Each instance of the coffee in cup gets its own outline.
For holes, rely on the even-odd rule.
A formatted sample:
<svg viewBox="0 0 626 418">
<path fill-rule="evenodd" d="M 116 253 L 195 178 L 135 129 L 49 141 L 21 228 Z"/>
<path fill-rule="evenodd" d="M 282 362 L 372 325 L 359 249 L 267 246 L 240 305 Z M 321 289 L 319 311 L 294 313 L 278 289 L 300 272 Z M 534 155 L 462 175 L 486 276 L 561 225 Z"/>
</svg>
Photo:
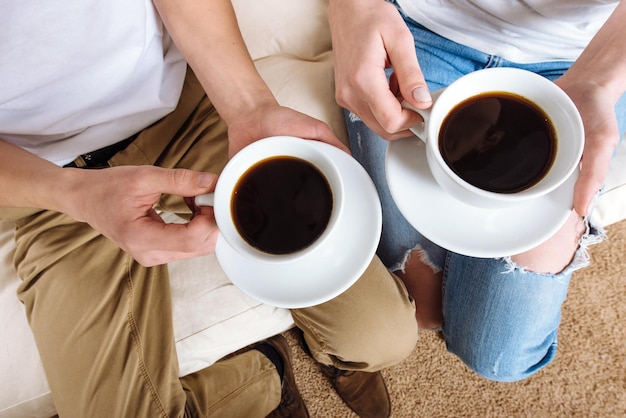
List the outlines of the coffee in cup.
<svg viewBox="0 0 626 418">
<path fill-rule="evenodd" d="M 433 93 L 433 107 L 425 110 L 413 108 L 405 102 L 403 106 L 419 113 L 425 123 L 410 130 L 426 143 L 426 154 L 428 165 L 437 183 L 450 195 L 470 205 L 487 208 L 505 207 L 549 193 L 570 177 L 579 165 L 584 145 L 584 132 L 581 118 L 571 99 L 553 82 L 529 71 L 511 68 L 490 68 L 465 75 L 448 86 Z"/>
<path fill-rule="evenodd" d="M 557 143 L 555 130 L 550 119 L 541 108 L 523 97 L 509 92 L 488 92 L 466 99 L 451 110 L 443 121 L 439 135 L 439 150 L 446 164 L 464 181 L 483 190 L 498 193 L 517 193 L 533 186 L 550 170 L 555 158 Z"/>
<path fill-rule="evenodd" d="M 232 195 L 231 210 L 235 226 L 240 235 L 252 246 L 262 252 L 279 255 L 292 253 L 307 248 L 323 233 L 330 219 L 333 205 L 332 192 L 327 180 L 317 167 L 305 160 L 290 156 L 277 156 L 261 160 L 247 170 L 236 184 Z"/>
<path fill-rule="evenodd" d="M 327 241 L 339 239 L 334 228 L 342 211 L 344 195 L 342 179 L 336 165 L 325 153 L 305 139 L 284 136 L 261 139 L 240 150 L 227 164 L 219 176 L 214 193 L 194 197 L 196 206 L 213 206 L 216 222 L 223 238 L 235 250 L 244 257 L 263 262 L 289 262 L 310 254 Z"/>
</svg>

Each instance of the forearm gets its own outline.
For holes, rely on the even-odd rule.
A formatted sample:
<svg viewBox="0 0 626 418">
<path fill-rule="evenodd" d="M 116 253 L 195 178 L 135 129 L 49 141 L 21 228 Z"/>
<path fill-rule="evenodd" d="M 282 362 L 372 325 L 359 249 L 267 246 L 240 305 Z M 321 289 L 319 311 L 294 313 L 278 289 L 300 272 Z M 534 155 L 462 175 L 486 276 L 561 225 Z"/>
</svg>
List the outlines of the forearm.
<svg viewBox="0 0 626 418">
<path fill-rule="evenodd" d="M 239 115 L 247 113 L 259 105 L 272 104 L 276 102 L 271 92 L 256 70 L 247 49 L 238 27 L 236 17 L 230 0 L 154 0 L 155 5 L 171 36 L 200 81 L 211 100 L 222 117 L 228 123 Z"/>
<path fill-rule="evenodd" d="M 580 174 L 574 190 L 574 208 L 578 214 L 584 216 L 588 214 L 595 196 L 605 182 L 614 150 L 620 139 L 619 124 L 615 110 L 615 105 L 626 89 L 626 25 L 626 3 L 622 1 L 610 17 L 568 71 L 555 82 L 571 97 L 581 114 L 585 131 L 585 143 Z"/>
<path fill-rule="evenodd" d="M 615 102 L 619 99 L 626 90 L 626 1 L 621 1 L 614 12 L 585 49 L 579 58 L 565 75 L 565 80 L 570 79 L 592 83 L 610 92 Z"/>
<path fill-rule="evenodd" d="M 60 195 L 66 198 L 72 189 L 70 180 L 72 176 L 69 170 L 65 170 L 18 147 L 4 141 L 0 140 L 0 207 L 24 207 L 49 209 L 63 211 L 63 199 L 59 199 Z"/>
</svg>

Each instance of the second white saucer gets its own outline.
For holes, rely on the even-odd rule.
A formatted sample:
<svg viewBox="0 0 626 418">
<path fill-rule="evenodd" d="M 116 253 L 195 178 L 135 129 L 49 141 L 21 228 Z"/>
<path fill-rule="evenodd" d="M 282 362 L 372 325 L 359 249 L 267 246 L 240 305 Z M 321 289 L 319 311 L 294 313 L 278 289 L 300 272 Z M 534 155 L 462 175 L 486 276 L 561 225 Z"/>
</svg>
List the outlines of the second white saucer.
<svg viewBox="0 0 626 418">
<path fill-rule="evenodd" d="M 387 149 L 386 164 L 387 179 L 392 196 L 402 214 L 412 226 L 428 239 L 442 247 L 461 254 L 477 257 L 497 257 L 518 254 L 539 245 L 555 233 L 564 223 L 572 211 L 573 203 L 573 188 L 578 175 L 578 170 L 561 186 L 548 194 L 516 206 L 499 209 L 484 209 L 466 204 L 450 196 L 441 189 L 431 174 L 427 164 L 424 143 L 415 138 L 390 141 Z"/>
</svg>

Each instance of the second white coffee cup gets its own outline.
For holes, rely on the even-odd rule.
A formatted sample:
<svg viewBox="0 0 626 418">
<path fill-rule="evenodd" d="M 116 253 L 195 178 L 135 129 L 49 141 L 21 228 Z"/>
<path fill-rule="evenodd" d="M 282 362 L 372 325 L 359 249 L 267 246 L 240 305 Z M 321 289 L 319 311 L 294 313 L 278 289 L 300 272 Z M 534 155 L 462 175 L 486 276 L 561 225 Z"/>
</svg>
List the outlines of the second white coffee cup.
<svg viewBox="0 0 626 418">
<path fill-rule="evenodd" d="M 519 69 L 507 68 L 492 68 L 474 72 L 460 78 L 445 88 L 433 93 L 434 105 L 426 110 L 416 109 L 404 102 L 403 106 L 420 114 L 424 120 L 424 124 L 410 129 L 416 136 L 426 143 L 426 153 L 428 165 L 437 183 L 448 193 L 459 200 L 471 205 L 486 208 L 497 208 L 510 206 L 525 200 L 535 198 L 546 194 L 558 187 L 573 174 L 580 162 L 584 144 L 584 131 L 582 121 L 578 111 L 571 99 L 555 84 L 547 79 L 531 72 Z M 475 186 L 459 176 L 446 162 L 440 150 L 441 128 L 449 114 L 460 104 L 472 98 L 490 93 L 509 94 L 521 97 L 537 107 L 545 114 L 554 132 L 555 138 L 554 154 L 549 167 L 536 183 L 524 189 L 506 193 L 496 192 Z M 516 156 L 520 160 L 528 157 L 533 153 L 532 149 Z M 473 134 L 469 129 L 465 132 L 468 143 Z"/>
</svg>

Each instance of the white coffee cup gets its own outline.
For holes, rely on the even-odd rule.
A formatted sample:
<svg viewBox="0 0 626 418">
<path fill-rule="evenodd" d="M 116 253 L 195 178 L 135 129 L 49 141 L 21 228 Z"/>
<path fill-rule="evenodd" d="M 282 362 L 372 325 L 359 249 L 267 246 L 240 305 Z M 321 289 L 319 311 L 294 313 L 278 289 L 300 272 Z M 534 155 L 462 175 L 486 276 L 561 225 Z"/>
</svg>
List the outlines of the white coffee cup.
<svg viewBox="0 0 626 418">
<path fill-rule="evenodd" d="M 228 163 L 220 175 L 214 193 L 195 197 L 196 206 L 213 206 L 220 235 L 217 241 L 215 255 L 223 271 L 233 284 L 249 296 L 267 304 L 287 308 L 301 308 L 326 302 L 352 286 L 367 269 L 377 248 L 382 227 L 382 212 L 379 198 L 373 182 L 363 167 L 347 153 L 340 149 L 324 142 L 293 137 L 281 136 L 258 140 L 238 152 Z M 237 204 L 247 192 L 240 193 L 251 174 L 259 167 L 269 169 L 272 177 L 276 172 L 276 165 L 263 165 L 265 160 L 288 160 L 292 158 L 304 160 L 315 168 L 325 179 L 328 187 L 323 189 L 326 197 L 329 188 L 332 195 L 332 209 L 325 228 L 310 244 L 298 250 L 279 254 L 260 250 L 239 233 L 234 216 L 238 213 Z M 295 199 L 299 202 L 297 208 L 306 207 L 317 213 L 320 206 L 327 215 L 327 205 L 319 205 L 317 200 L 306 200 L 311 204 L 299 205 L 303 200 Z M 282 244 L 289 240 L 282 233 L 276 235 Z M 319 180 L 319 175 L 311 176 L 309 171 L 303 178 Z M 282 182 L 283 177 L 273 177 L 275 184 Z M 231 204 L 236 190 L 238 202 Z M 267 184 L 267 178 L 261 184 Z"/>
<path fill-rule="evenodd" d="M 486 208 L 498 208 L 510 206 L 520 202 L 547 194 L 559 186 L 572 175 L 579 165 L 584 145 L 584 131 L 580 114 L 572 101 L 557 85 L 545 78 L 525 70 L 509 68 L 490 68 L 465 75 L 448 86 L 432 94 L 434 103 L 431 108 L 424 110 L 414 108 L 405 102 L 403 106 L 420 114 L 425 122 L 410 130 L 426 144 L 426 154 L 429 167 L 438 184 L 449 194 L 461 201 L 474 206 Z M 523 190 L 509 193 L 503 193 L 485 190 L 471 184 L 459 177 L 446 162 L 439 149 L 440 130 L 447 116 L 461 103 L 471 98 L 488 93 L 506 93 L 523 98 L 537 106 L 546 116 L 553 128 L 556 139 L 556 148 L 552 164 L 544 175 L 533 185 Z"/>
<path fill-rule="evenodd" d="M 327 244 L 329 240 L 336 240 L 335 227 L 342 212 L 344 196 L 343 183 L 338 169 L 334 162 L 329 158 L 319 148 L 312 145 L 310 141 L 293 137 L 281 136 L 262 139 L 255 142 L 238 152 L 226 165 L 219 177 L 214 193 L 196 196 L 195 201 L 196 206 L 210 206 L 214 208 L 215 219 L 221 234 L 228 244 L 237 252 L 244 257 L 264 263 L 279 263 L 290 262 L 313 253 L 321 246 Z M 236 220 L 232 208 L 232 203 L 238 182 L 252 167 L 267 160 L 273 159 L 278 157 L 293 157 L 307 162 L 314 166 L 324 177 L 330 189 L 332 197 L 332 209 L 326 226 L 322 233 L 308 246 L 289 253 L 279 254 L 264 251 L 254 246 L 242 236 L 236 224 Z"/>
</svg>

